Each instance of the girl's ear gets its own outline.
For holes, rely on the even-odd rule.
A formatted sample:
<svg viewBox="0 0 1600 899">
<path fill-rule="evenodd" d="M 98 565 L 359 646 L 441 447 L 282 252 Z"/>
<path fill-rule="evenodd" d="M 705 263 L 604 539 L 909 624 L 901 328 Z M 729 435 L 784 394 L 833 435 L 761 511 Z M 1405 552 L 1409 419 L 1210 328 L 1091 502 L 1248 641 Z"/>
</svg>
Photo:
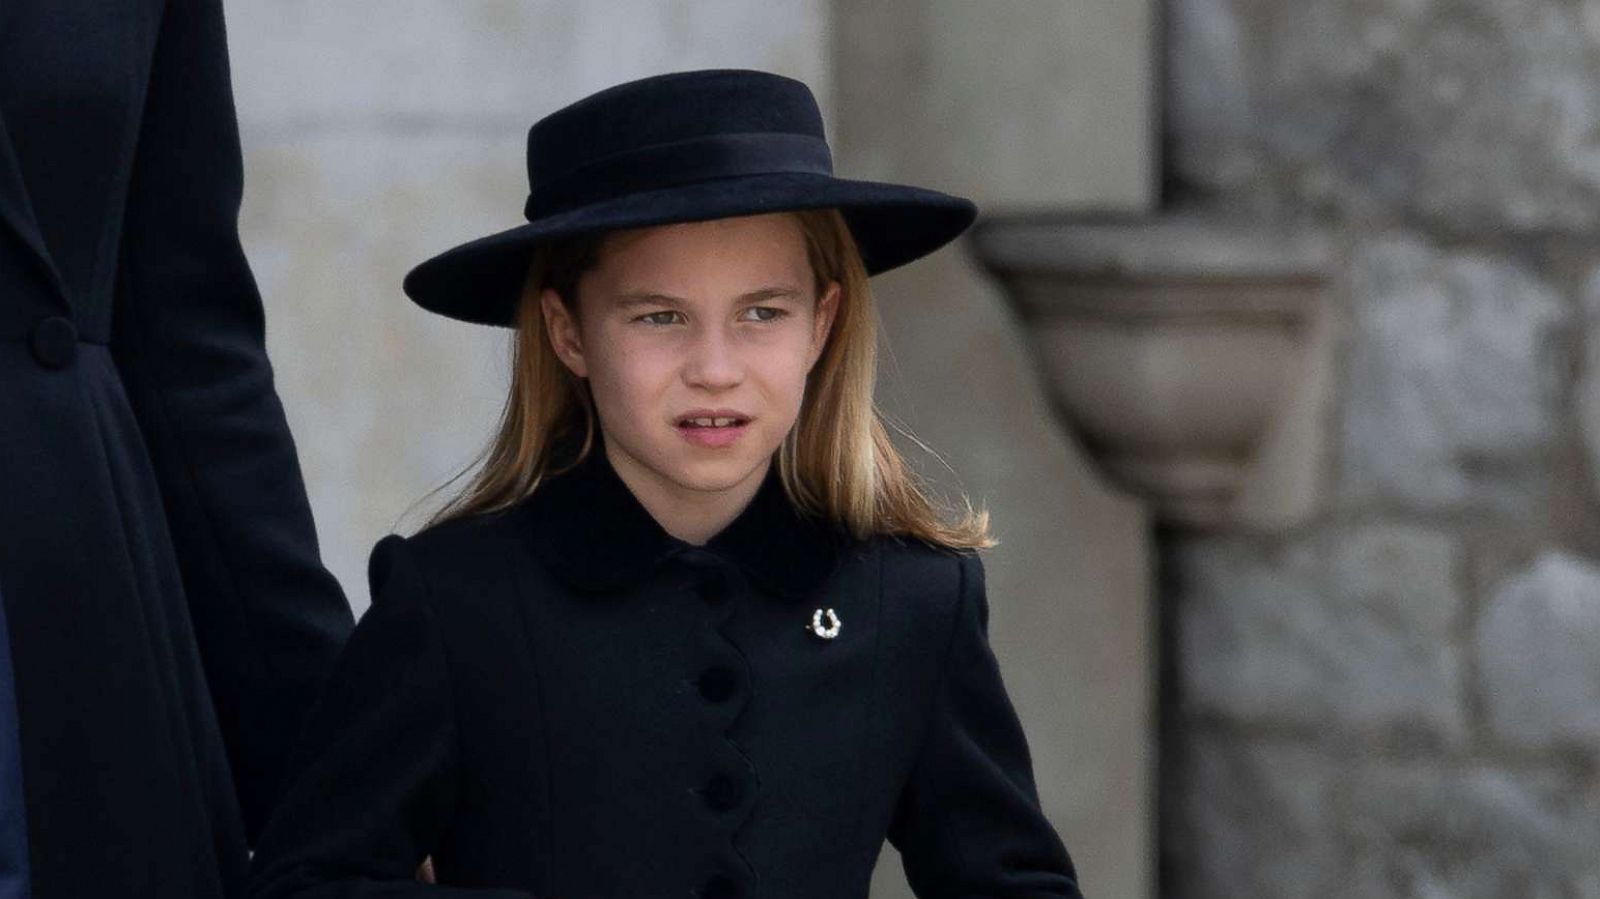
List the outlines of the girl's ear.
<svg viewBox="0 0 1600 899">
<path fill-rule="evenodd" d="M 580 331 L 577 322 L 555 290 L 546 287 L 541 293 L 540 300 L 548 336 L 553 349 L 560 361 L 579 378 L 587 378 L 587 368 Z"/>
<path fill-rule="evenodd" d="M 839 282 L 829 282 L 828 288 L 818 297 L 813 323 L 813 331 L 811 344 L 809 365 L 814 365 L 819 358 L 825 345 L 835 319 L 840 301 L 841 289 Z"/>
</svg>

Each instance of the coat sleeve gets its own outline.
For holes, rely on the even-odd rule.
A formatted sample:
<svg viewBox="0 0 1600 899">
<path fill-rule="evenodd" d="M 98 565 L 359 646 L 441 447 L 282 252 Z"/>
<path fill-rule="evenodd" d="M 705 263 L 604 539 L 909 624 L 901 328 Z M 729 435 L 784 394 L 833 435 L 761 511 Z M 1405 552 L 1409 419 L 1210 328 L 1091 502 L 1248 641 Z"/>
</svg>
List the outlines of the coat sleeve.
<svg viewBox="0 0 1600 899">
<path fill-rule="evenodd" d="M 1041 810 L 1033 779 L 1031 760 L 1020 723 L 1007 694 L 987 638 L 988 611 L 982 562 L 975 554 L 964 554 L 960 561 L 961 582 L 955 620 L 922 747 L 897 804 L 888 838 L 900 852 L 908 881 L 920 899 L 974 899 L 1066 897 L 1081 899 L 1075 869 L 1064 846 Z"/>
<path fill-rule="evenodd" d="M 252 843 L 277 794 L 292 739 L 353 622 L 339 585 L 321 564 L 314 527 L 294 448 L 265 351 L 262 305 L 237 235 L 243 169 L 230 85 L 220 0 L 166 0 L 151 67 L 126 205 L 111 349 L 156 472 L 195 633 Z"/>
<path fill-rule="evenodd" d="M 533 899 L 527 893 L 492 889 L 460 889 L 417 883 L 414 873 L 424 857 L 432 853 L 454 808 L 458 791 L 455 714 L 447 653 L 434 618 L 424 576 L 401 537 L 390 536 L 375 546 L 369 566 L 373 603 L 351 637 L 294 753 L 295 778 L 265 831 L 253 861 L 249 898 L 257 899 Z"/>
</svg>

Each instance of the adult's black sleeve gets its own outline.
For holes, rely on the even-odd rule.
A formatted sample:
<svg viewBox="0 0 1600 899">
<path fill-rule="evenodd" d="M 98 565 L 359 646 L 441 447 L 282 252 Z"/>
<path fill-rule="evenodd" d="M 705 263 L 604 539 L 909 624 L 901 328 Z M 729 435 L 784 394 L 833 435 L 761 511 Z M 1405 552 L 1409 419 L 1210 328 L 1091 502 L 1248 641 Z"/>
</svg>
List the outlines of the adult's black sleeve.
<svg viewBox="0 0 1600 899">
<path fill-rule="evenodd" d="M 322 564 L 300 469 L 265 351 L 262 303 L 237 237 L 242 167 L 220 0 L 165 0 L 162 11 L 130 181 L 119 263 L 112 350 L 157 475 L 201 655 L 252 843 L 281 787 L 287 754 L 303 719 L 353 621 L 339 586 Z"/>
<path fill-rule="evenodd" d="M 899 850 L 910 885 L 921 899 L 1081 899 L 1073 862 L 1039 805 L 1027 743 L 987 639 L 988 610 L 982 561 L 973 553 L 961 556 L 960 599 L 926 735 L 912 773 L 900 797 L 889 833 L 890 842 Z"/>
</svg>

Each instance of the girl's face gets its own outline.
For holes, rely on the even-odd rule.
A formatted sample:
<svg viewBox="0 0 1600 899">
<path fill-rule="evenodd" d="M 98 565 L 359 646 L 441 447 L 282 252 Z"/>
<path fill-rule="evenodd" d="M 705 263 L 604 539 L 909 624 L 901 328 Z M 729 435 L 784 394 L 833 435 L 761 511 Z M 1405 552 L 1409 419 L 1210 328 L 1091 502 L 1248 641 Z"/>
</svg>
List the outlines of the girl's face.
<svg viewBox="0 0 1600 899">
<path fill-rule="evenodd" d="M 810 369 L 821 353 L 839 301 L 839 285 L 832 284 L 818 297 L 800 223 L 794 215 L 780 213 L 647 228 L 616 233 L 605 240 L 596 266 L 579 278 L 576 322 L 551 290 L 540 297 L 553 347 L 565 365 L 589 382 L 611 462 L 636 492 L 647 491 L 654 500 L 705 506 L 716 494 L 753 495 L 783 439 L 797 419 Z"/>
</svg>

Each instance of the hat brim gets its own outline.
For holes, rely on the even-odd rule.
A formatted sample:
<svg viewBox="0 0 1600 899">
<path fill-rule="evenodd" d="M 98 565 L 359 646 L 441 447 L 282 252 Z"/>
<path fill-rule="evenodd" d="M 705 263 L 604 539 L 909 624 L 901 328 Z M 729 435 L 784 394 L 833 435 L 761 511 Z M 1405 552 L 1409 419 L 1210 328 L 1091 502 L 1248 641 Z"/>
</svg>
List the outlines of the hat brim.
<svg viewBox="0 0 1600 899">
<path fill-rule="evenodd" d="M 513 326 L 533 247 L 550 239 L 611 230 L 793 210 L 838 207 L 848 223 L 869 274 L 878 274 L 925 256 L 955 239 L 976 219 L 976 207 L 968 200 L 934 191 L 902 185 L 834 178 L 826 175 L 787 173 L 721 179 L 633 194 L 559 213 L 454 247 L 416 266 L 404 279 L 404 292 L 422 308 L 454 319 L 479 324 Z"/>
</svg>

